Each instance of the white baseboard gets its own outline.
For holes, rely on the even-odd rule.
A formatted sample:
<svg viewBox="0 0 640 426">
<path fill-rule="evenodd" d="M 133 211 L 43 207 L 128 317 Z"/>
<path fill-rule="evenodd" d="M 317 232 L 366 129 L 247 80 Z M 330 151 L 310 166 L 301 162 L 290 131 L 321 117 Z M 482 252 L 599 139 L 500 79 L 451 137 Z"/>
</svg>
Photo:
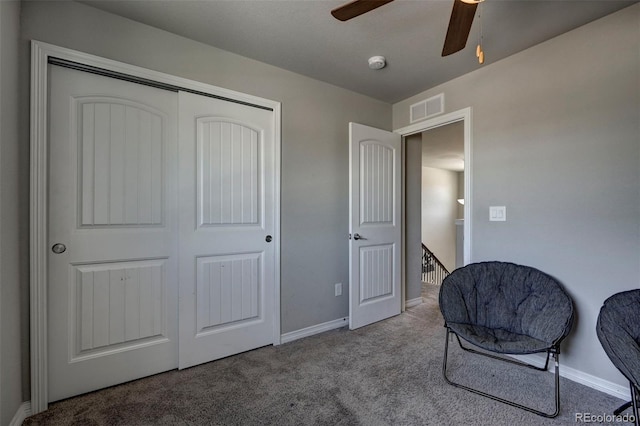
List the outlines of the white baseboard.
<svg viewBox="0 0 640 426">
<path fill-rule="evenodd" d="M 408 300 L 405 301 L 405 308 L 410 308 L 418 305 L 424 302 L 422 297 L 417 297 L 419 298 L 416 298 Z"/>
<path fill-rule="evenodd" d="M 27 417 L 31 416 L 31 401 L 26 401 L 21 404 L 9 424 L 9 426 L 21 426 L 23 422 Z"/>
<path fill-rule="evenodd" d="M 629 387 L 617 384 L 564 365 L 560 364 L 560 376 L 594 389 L 626 401 L 631 399 L 630 391 Z M 544 357 L 533 355 L 521 355 L 519 356 L 511 355 L 515 358 L 520 360 L 540 367 L 544 366 Z M 553 373 L 553 362 L 551 359 L 548 371 Z"/>
<path fill-rule="evenodd" d="M 349 324 L 349 317 L 345 317 L 319 324 L 294 331 L 282 334 L 281 337 L 281 342 L 282 344 L 296 340 L 302 338 L 311 336 L 320 333 L 338 328 L 344 327 Z"/>
<path fill-rule="evenodd" d="M 627 401 L 631 400 L 630 388 L 627 386 L 623 386 L 600 378 L 580 371 L 569 367 L 560 366 L 561 376 L 565 377 L 570 380 L 580 383 L 602 392 Z M 564 375 L 562 372 L 564 369 Z"/>
</svg>

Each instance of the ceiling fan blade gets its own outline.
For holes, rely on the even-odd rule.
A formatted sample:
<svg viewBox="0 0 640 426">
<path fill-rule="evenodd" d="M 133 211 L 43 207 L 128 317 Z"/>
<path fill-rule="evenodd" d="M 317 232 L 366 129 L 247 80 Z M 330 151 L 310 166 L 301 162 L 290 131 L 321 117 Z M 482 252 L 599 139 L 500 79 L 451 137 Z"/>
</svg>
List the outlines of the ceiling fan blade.
<svg viewBox="0 0 640 426">
<path fill-rule="evenodd" d="M 375 9 L 388 3 L 394 0 L 356 0 L 330 11 L 332 12 L 330 13 L 337 19 L 341 21 L 346 21 L 353 18 Z"/>
<path fill-rule="evenodd" d="M 463 49 L 466 45 L 476 11 L 477 7 L 477 3 L 473 4 L 466 3 L 459 0 L 454 0 L 454 4 L 442 52 L 442 56 L 447 56 Z"/>
</svg>

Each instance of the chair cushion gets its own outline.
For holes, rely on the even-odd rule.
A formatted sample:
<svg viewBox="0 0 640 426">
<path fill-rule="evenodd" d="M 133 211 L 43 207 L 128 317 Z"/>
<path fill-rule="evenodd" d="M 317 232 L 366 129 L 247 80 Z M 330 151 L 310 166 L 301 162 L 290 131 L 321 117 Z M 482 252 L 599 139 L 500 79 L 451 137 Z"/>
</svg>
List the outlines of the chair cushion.
<svg viewBox="0 0 640 426">
<path fill-rule="evenodd" d="M 522 334 L 518 334 L 502 329 L 493 329 L 481 326 L 455 323 L 447 323 L 448 327 L 465 340 L 479 347 L 493 352 L 515 354 L 528 354 L 538 352 L 543 352 L 549 349 L 549 343 Z"/>
<path fill-rule="evenodd" d="M 630 382 L 640 389 L 640 290 L 632 290 L 615 294 L 606 300 L 601 308 L 596 327 L 596 333 L 605 351 L 613 363 Z"/>
<path fill-rule="evenodd" d="M 482 343 L 484 349 L 502 353 L 532 353 L 541 351 L 540 342 L 544 342 L 544 350 L 559 344 L 568 334 L 571 329 L 574 313 L 572 300 L 556 279 L 534 268 L 506 262 L 482 262 L 467 265 L 454 271 L 442 282 L 439 298 L 440 308 L 447 325 L 455 324 L 470 326 L 465 329 L 460 329 L 460 336 L 472 343 L 476 340 Z M 462 332 L 474 331 L 478 336 L 466 335 Z M 495 339 L 490 344 L 492 334 Z M 490 330 L 481 333 L 477 330 Z"/>
</svg>

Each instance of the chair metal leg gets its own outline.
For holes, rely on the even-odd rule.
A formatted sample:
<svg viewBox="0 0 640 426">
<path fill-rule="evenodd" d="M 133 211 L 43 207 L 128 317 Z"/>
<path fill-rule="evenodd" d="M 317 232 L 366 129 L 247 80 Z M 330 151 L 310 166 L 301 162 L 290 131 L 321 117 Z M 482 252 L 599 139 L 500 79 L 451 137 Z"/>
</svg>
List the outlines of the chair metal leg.
<svg viewBox="0 0 640 426">
<path fill-rule="evenodd" d="M 554 359 L 555 373 L 555 411 L 551 413 L 547 413 L 485 392 L 454 382 L 447 377 L 447 366 L 449 338 L 451 333 L 455 335 L 460 343 L 459 338 L 455 332 L 446 327 L 445 351 L 443 361 L 443 376 L 445 381 L 451 385 L 491 399 L 547 418 L 552 418 L 557 417 L 560 411 L 559 378 L 559 350 L 549 352 Z M 483 355 L 503 361 L 516 364 L 522 366 L 541 370 L 541 368 L 517 361 L 479 352 L 469 348 L 465 348 L 461 345 L 462 349 L 472 353 Z"/>
<path fill-rule="evenodd" d="M 626 410 L 633 405 L 633 401 L 628 401 L 614 411 L 613 413 L 615 416 L 619 416 L 620 415 Z"/>
<path fill-rule="evenodd" d="M 544 366 L 540 367 L 514 359 L 508 358 L 503 357 L 484 352 L 478 351 L 464 346 L 460 338 L 456 333 L 452 332 L 457 339 L 459 346 L 465 351 L 476 354 L 496 359 L 502 361 L 525 367 L 541 371 L 547 371 L 550 357 L 550 352 L 547 352 L 546 360 Z"/>
<path fill-rule="evenodd" d="M 625 403 L 614 411 L 613 414 L 616 416 L 620 416 L 626 410 L 631 407 L 635 426 L 640 426 L 640 415 L 639 411 L 640 405 L 640 392 L 635 388 L 634 384 L 630 382 L 630 386 L 631 400 Z"/>
<path fill-rule="evenodd" d="M 635 387 L 633 383 L 630 384 L 631 391 L 631 395 L 633 407 L 633 411 L 635 423 L 635 426 L 640 426 L 640 391 Z"/>
</svg>

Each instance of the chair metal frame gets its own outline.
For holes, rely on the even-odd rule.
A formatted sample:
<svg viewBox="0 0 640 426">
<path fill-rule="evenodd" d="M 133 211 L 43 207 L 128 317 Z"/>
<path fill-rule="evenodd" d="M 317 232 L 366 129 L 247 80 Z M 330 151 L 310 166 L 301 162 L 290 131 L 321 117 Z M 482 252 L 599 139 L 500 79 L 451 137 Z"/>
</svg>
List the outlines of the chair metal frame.
<svg viewBox="0 0 640 426">
<path fill-rule="evenodd" d="M 640 426 L 640 389 L 638 386 L 638 373 L 635 369 L 630 371 L 631 366 L 627 366 L 626 362 L 621 359 L 617 350 L 623 351 L 623 348 L 632 349 L 638 347 L 638 341 L 636 336 L 637 329 L 630 330 L 624 325 L 625 310 L 619 306 L 620 300 L 630 300 L 633 305 L 625 305 L 626 309 L 630 306 L 637 312 L 636 306 L 639 301 L 640 291 L 636 289 L 615 293 L 605 300 L 598 316 L 596 327 L 596 333 L 605 352 L 617 369 L 626 377 L 629 382 L 631 400 L 625 403 L 612 412 L 616 416 L 621 416 L 624 411 L 631 407 L 632 409 L 633 422 L 636 426 Z M 608 336 L 611 331 L 611 326 L 619 328 L 623 331 L 625 336 L 630 337 L 621 343 L 617 343 L 612 346 Z M 633 322 L 633 326 L 637 328 L 637 322 Z M 612 317 L 614 311 L 616 314 Z"/>
<path fill-rule="evenodd" d="M 635 426 L 640 426 L 640 390 L 632 383 L 630 383 L 632 403 L 635 420 Z"/>
<path fill-rule="evenodd" d="M 544 367 L 540 367 L 514 359 L 507 358 L 489 353 L 482 352 L 463 346 L 459 336 L 445 324 L 446 331 L 445 350 L 443 362 L 443 376 L 446 382 L 455 387 L 460 388 L 505 404 L 548 418 L 552 418 L 557 417 L 560 411 L 559 366 L 559 357 L 560 351 L 559 344 L 551 347 L 547 351 L 546 361 Z M 533 369 L 540 371 L 547 371 L 550 357 L 554 357 L 555 381 L 555 412 L 548 413 L 511 401 L 453 381 L 447 377 L 447 370 L 448 348 L 451 333 L 455 335 L 458 341 L 460 348 L 467 352 L 484 356 L 516 365 Z M 636 412 L 636 422 L 639 420 Z M 636 393 L 636 402 L 638 402 Z"/>
<path fill-rule="evenodd" d="M 630 383 L 631 401 L 627 402 L 614 411 L 613 414 L 616 416 L 620 416 L 624 411 L 630 407 L 632 407 L 632 410 L 634 418 L 634 422 L 635 426 L 640 426 L 640 389 L 639 391 L 631 381 Z"/>
</svg>

